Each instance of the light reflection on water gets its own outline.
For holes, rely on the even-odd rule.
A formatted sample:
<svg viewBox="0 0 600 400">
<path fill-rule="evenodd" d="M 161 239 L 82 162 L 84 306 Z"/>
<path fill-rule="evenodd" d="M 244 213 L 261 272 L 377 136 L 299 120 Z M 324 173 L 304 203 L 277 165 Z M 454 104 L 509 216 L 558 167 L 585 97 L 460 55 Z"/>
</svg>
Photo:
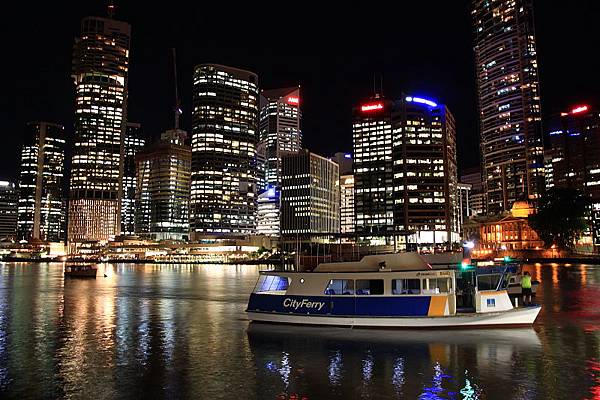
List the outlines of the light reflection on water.
<svg viewBox="0 0 600 400">
<path fill-rule="evenodd" d="M 336 328 L 296 327 L 248 323 L 244 314 L 247 298 L 254 285 L 258 266 L 132 265 L 103 265 L 96 280 L 64 280 L 60 264 L 20 264 L 0 264 L 0 398 L 257 398 L 264 399 L 441 398 L 464 399 L 493 398 L 600 398 L 600 267 L 585 265 L 534 265 L 526 267 L 540 282 L 538 301 L 544 306 L 534 329 L 456 331 L 386 331 Z"/>
</svg>

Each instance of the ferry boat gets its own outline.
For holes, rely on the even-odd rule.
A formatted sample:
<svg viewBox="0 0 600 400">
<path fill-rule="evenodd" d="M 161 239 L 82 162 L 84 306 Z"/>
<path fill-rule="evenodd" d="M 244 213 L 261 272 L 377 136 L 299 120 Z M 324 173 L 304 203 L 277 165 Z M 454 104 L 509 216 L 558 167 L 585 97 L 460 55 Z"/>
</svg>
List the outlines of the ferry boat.
<svg viewBox="0 0 600 400">
<path fill-rule="evenodd" d="M 473 268 L 469 272 L 469 277 L 464 278 L 458 269 L 449 266 L 433 268 L 423 257 L 416 253 L 393 254 L 364 256 L 359 262 L 321 263 L 312 272 L 268 271 L 261 272 L 246 311 L 250 320 L 275 323 L 356 327 L 425 328 L 487 327 L 526 326 L 532 325 L 541 310 L 540 306 L 514 308 L 507 291 L 507 286 L 511 275 L 517 272 L 515 267 L 511 265 Z"/>
<path fill-rule="evenodd" d="M 84 278 L 95 278 L 97 273 L 97 266 L 93 264 L 65 264 L 64 275 L 65 277 Z"/>
</svg>

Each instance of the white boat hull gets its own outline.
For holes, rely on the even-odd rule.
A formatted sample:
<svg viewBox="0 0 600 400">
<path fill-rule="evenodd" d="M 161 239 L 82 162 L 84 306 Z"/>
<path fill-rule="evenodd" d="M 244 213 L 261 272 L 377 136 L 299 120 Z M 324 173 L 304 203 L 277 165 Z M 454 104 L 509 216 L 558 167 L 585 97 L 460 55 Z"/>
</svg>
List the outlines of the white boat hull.
<svg viewBox="0 0 600 400">
<path fill-rule="evenodd" d="M 467 328 L 488 327 L 529 326 L 533 324 L 542 306 L 534 306 L 514 309 L 507 311 L 499 312 L 458 314 L 454 316 L 438 317 L 348 317 L 332 316 L 287 314 L 268 312 L 259 312 L 247 311 L 250 320 L 255 321 L 287 324 L 318 325 L 354 327 L 406 328 L 410 329 L 423 328 Z"/>
</svg>

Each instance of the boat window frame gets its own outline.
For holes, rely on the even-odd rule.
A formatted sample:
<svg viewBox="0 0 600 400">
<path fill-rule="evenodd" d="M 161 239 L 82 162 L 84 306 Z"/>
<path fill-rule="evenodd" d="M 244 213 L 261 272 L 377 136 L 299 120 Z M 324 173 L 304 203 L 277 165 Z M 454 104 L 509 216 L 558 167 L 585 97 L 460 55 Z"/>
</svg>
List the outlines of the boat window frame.
<svg viewBox="0 0 600 400">
<path fill-rule="evenodd" d="M 480 274 L 476 276 L 476 287 L 478 291 L 497 291 L 499 290 L 499 286 L 502 281 L 502 273 L 494 273 L 490 274 Z M 481 289 L 480 286 L 479 281 L 480 283 L 480 278 L 487 278 L 492 276 L 498 276 L 498 280 L 496 282 L 493 286 L 491 281 L 489 287 L 490 288 Z"/>
<path fill-rule="evenodd" d="M 355 279 L 347 279 L 333 278 L 328 280 L 327 284 L 323 292 L 325 295 L 332 296 L 354 296 L 356 293 L 355 283 Z M 327 292 L 333 282 L 334 281 L 344 281 L 351 282 L 352 284 L 351 292 L 349 293 L 345 293 L 343 292 L 344 286 L 342 286 L 342 293 L 335 293 L 331 294 Z M 347 285 L 346 288 L 347 290 Z"/>
<path fill-rule="evenodd" d="M 394 278 L 390 279 L 390 292 L 392 296 L 418 296 L 422 295 L 423 285 L 422 279 L 417 277 L 413 277 L 415 278 Z M 419 286 L 418 293 L 394 293 L 394 282 L 397 281 L 409 281 L 407 280 L 413 281 L 417 281 L 419 282 Z M 410 289 L 413 290 L 415 289 Z"/>
<path fill-rule="evenodd" d="M 451 277 L 441 276 L 431 277 L 423 278 L 424 281 L 423 284 L 422 294 L 429 295 L 445 295 L 453 293 L 453 282 L 452 284 L 453 279 Z M 436 280 L 436 289 L 440 289 L 437 285 L 437 280 L 446 280 L 447 291 L 441 292 L 443 291 L 431 292 L 435 289 L 430 289 L 430 280 Z"/>
<path fill-rule="evenodd" d="M 270 295 L 285 295 L 289 289 L 292 282 L 292 278 L 288 276 L 284 276 L 275 274 L 260 274 L 259 279 L 258 279 L 252 292 L 253 294 Z M 258 290 L 261 285 L 261 283 L 269 277 L 276 277 L 280 279 L 285 279 L 287 282 L 287 287 L 283 290 L 270 290 L 275 280 L 274 278 L 270 285 L 268 289 L 260 291 Z"/>
<path fill-rule="evenodd" d="M 354 284 L 355 292 L 355 296 L 385 296 L 385 283 L 386 279 L 380 278 L 377 278 L 373 279 L 355 279 L 355 286 Z M 369 284 L 369 293 L 367 294 L 359 294 L 358 291 L 358 281 L 369 281 L 367 282 L 376 281 L 381 281 L 382 285 L 381 286 L 381 293 L 371 293 L 371 287 Z"/>
</svg>

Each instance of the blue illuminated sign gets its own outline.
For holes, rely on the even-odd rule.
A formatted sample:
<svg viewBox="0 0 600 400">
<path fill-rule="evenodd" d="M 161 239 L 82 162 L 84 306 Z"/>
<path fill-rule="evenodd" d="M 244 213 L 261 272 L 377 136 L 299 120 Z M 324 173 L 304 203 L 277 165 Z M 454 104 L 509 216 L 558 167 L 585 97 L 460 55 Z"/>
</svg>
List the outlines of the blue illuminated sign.
<svg viewBox="0 0 600 400">
<path fill-rule="evenodd" d="M 409 96 L 404 99 L 408 102 L 413 102 L 427 105 L 431 107 L 437 107 L 438 104 L 428 99 L 417 97 L 416 97 Z"/>
<path fill-rule="evenodd" d="M 350 159 L 351 158 L 351 154 L 348 154 L 348 153 L 344 155 L 345 158 Z"/>
</svg>

